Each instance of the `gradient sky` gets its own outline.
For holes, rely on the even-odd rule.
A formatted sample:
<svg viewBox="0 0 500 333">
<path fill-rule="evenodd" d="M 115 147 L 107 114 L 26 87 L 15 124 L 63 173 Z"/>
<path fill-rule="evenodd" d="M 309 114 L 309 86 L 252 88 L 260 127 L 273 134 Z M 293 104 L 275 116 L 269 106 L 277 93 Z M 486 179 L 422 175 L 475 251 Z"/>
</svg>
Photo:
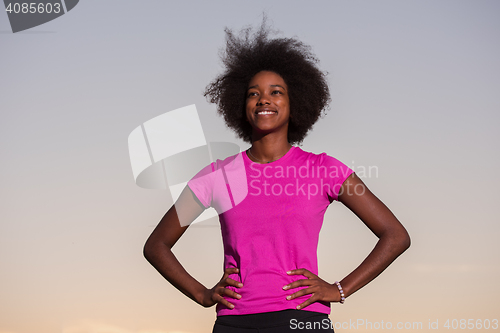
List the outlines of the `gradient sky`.
<svg viewBox="0 0 500 333">
<path fill-rule="evenodd" d="M 202 95 L 205 85 L 222 70 L 217 51 L 224 45 L 224 26 L 237 29 L 247 25 L 259 25 L 264 11 L 285 37 L 295 36 L 311 46 L 328 73 L 333 102 L 327 116 L 319 121 L 301 148 L 316 153 L 326 152 L 359 171 L 373 165 L 379 172 L 363 178 L 368 187 L 390 208 L 410 232 L 413 246 L 376 280 L 347 299 L 345 305 L 332 304 L 332 321 L 421 322 L 424 329 L 404 331 L 427 331 L 428 323 L 438 321 L 441 331 L 447 319 L 499 319 L 500 244 L 499 196 L 500 180 L 500 2 L 495 0 L 329 1 L 108 1 L 85 0 L 60 18 L 24 32 L 12 34 L 5 11 L 0 14 L 0 182 L 0 333 L 210 333 L 215 317 L 215 308 L 203 309 L 166 282 L 142 256 L 142 246 L 156 224 L 173 203 L 168 191 L 142 189 L 134 184 L 126 139 L 132 130 L 152 117 L 195 103 L 208 141 L 232 141 L 245 150 L 249 146 L 234 136 Z M 319 247 L 320 277 L 330 282 L 341 279 L 359 264 L 375 244 L 376 238 L 343 204 L 333 202 L 326 214 Z M 186 269 L 209 288 L 222 277 L 222 244 L 216 218 L 189 229 L 173 250 Z M 374 331 L 361 326 L 357 331 Z M 335 332 L 348 332 L 354 329 L 339 329 Z"/>
</svg>

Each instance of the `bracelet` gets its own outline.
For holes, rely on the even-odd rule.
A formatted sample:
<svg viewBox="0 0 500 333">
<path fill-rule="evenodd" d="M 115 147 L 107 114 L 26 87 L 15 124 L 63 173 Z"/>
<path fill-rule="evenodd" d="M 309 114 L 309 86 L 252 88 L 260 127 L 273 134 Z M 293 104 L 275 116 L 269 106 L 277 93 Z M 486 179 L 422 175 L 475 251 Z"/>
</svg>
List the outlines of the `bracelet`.
<svg viewBox="0 0 500 333">
<path fill-rule="evenodd" d="M 343 304 L 344 304 L 345 300 L 345 297 L 342 287 L 338 281 L 334 282 L 334 283 L 337 287 L 339 290 L 341 298 L 340 303 Z"/>
</svg>

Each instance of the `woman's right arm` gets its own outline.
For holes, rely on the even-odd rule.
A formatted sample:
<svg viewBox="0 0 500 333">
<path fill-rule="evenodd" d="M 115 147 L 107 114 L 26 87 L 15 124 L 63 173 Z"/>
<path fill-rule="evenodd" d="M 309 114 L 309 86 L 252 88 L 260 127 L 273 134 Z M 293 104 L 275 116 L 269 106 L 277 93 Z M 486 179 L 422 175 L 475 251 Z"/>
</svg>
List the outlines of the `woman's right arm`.
<svg viewBox="0 0 500 333">
<path fill-rule="evenodd" d="M 212 289 L 208 289 L 190 275 L 183 267 L 172 252 L 171 249 L 177 241 L 187 229 L 190 223 L 194 221 L 205 209 L 197 199 L 191 190 L 186 186 L 175 204 L 170 208 L 154 230 L 146 242 L 144 248 L 144 256 L 157 270 L 157 271 L 175 287 L 191 299 L 205 307 L 209 307 L 217 303 L 221 303 L 232 309 L 233 305 L 226 300 L 220 295 L 226 295 L 235 298 L 241 298 L 238 294 L 225 287 L 229 285 L 237 287 L 243 287 L 240 283 L 232 279 L 227 278 L 229 274 L 233 274 L 238 272 L 238 268 L 230 268 L 226 269 L 222 278 Z M 179 218 L 181 216 L 182 224 Z"/>
</svg>

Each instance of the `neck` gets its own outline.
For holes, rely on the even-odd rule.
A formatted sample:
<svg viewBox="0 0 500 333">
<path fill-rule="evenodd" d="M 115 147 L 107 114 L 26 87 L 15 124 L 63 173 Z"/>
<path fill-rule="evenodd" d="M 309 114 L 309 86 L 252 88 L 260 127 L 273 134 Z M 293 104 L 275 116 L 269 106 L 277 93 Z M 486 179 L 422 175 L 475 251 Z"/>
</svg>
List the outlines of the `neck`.
<svg viewBox="0 0 500 333">
<path fill-rule="evenodd" d="M 252 147 L 249 149 L 251 156 L 259 162 L 263 163 L 270 162 L 274 161 L 284 156 L 289 150 L 293 146 L 287 141 L 278 141 L 260 140 L 252 142 Z"/>
</svg>

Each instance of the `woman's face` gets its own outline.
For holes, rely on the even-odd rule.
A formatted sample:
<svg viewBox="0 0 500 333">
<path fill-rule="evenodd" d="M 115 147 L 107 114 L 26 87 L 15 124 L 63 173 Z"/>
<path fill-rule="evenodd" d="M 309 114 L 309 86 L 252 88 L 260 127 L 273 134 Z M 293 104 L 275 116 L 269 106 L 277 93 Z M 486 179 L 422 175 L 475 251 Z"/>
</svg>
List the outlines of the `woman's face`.
<svg viewBox="0 0 500 333">
<path fill-rule="evenodd" d="M 246 117 L 254 130 L 262 134 L 266 134 L 272 132 L 281 132 L 287 135 L 290 112 L 288 88 L 282 77 L 274 72 L 266 71 L 261 71 L 250 80 L 247 91 L 246 106 Z"/>
</svg>

